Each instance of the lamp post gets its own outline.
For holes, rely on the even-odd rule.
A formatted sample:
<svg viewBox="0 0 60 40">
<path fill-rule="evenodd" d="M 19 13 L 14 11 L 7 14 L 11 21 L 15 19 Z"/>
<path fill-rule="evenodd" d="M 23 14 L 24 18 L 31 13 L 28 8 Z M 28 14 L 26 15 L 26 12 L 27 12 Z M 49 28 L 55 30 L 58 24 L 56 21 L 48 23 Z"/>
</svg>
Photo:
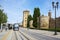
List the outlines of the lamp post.
<svg viewBox="0 0 60 40">
<path fill-rule="evenodd" d="M 59 2 L 54 3 L 56 2 L 52 2 L 53 9 L 55 9 L 55 31 L 54 35 L 57 35 L 56 24 L 56 9 L 58 9 L 58 6 Z"/>
</svg>

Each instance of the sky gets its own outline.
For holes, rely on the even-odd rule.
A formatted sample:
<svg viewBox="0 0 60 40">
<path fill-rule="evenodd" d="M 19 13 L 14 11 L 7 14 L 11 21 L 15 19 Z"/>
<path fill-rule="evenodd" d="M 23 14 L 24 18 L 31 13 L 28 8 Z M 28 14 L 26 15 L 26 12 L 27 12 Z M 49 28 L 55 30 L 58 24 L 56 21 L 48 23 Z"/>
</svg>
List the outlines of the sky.
<svg viewBox="0 0 60 40">
<path fill-rule="evenodd" d="M 0 3 L 1 7 L 0 8 L 4 9 L 4 12 L 7 14 L 8 18 L 8 23 L 18 23 L 16 22 L 21 23 L 22 23 L 23 19 L 23 11 L 25 10 L 29 10 L 31 15 L 33 16 L 33 14 L 34 8 L 39 7 L 40 9 L 41 16 L 42 15 L 48 16 L 48 13 L 50 9 L 51 11 L 53 19 L 54 17 L 54 9 L 52 7 L 52 1 L 57 2 L 58 1 L 59 2 L 59 6 L 57 12 L 57 17 L 59 17 L 60 15 L 60 0 L 0 0 Z"/>
</svg>

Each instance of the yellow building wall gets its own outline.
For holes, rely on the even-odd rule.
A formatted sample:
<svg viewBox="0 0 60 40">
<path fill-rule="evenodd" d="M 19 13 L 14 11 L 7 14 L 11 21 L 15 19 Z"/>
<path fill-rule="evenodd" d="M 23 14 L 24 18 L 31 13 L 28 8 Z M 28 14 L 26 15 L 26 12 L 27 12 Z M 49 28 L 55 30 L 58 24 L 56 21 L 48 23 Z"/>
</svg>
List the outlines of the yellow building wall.
<svg viewBox="0 0 60 40">
<path fill-rule="evenodd" d="M 23 12 L 23 26 L 24 28 L 27 27 L 27 20 L 29 13 L 29 12 L 30 11 L 26 10 L 24 11 Z"/>
<path fill-rule="evenodd" d="M 48 29 L 49 27 L 49 16 L 41 16 L 40 23 L 41 21 L 40 28 L 43 29 Z"/>
</svg>

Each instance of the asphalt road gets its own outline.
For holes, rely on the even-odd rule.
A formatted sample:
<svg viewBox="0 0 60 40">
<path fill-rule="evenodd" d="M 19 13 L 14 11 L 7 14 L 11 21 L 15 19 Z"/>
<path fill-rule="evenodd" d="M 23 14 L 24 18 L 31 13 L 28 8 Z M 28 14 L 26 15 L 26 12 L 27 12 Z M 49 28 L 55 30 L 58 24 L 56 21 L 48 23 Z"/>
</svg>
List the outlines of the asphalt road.
<svg viewBox="0 0 60 40">
<path fill-rule="evenodd" d="M 28 38 L 23 34 L 19 31 L 14 31 L 12 40 L 28 40 Z"/>
<path fill-rule="evenodd" d="M 35 38 L 37 40 L 60 40 L 60 39 L 48 36 L 44 35 L 34 32 L 33 32 L 28 29 L 26 30 L 22 28 L 20 28 L 20 31 L 26 34 L 27 34 L 33 38 Z"/>
<path fill-rule="evenodd" d="M 43 34 L 37 33 L 37 32 L 34 32 L 28 29 L 25 29 L 25 28 L 19 28 L 19 31 L 10 31 L 10 32 L 9 31 L 4 31 L 4 32 L 0 33 L 0 40 L 1 40 L 1 38 L 5 35 L 8 39 L 7 40 L 33 40 L 34 39 L 34 40 L 60 40 L 59 38 L 54 38 L 54 37 L 46 36 L 46 35 L 42 35 Z M 7 33 L 8 33 L 9 37 L 7 36 Z M 30 38 L 33 38 L 33 39 L 30 39 Z M 9 34 L 9 33 L 11 33 Z M 8 33 L 9 32 L 9 33 Z M 6 34 L 6 35 L 5 35 Z"/>
</svg>

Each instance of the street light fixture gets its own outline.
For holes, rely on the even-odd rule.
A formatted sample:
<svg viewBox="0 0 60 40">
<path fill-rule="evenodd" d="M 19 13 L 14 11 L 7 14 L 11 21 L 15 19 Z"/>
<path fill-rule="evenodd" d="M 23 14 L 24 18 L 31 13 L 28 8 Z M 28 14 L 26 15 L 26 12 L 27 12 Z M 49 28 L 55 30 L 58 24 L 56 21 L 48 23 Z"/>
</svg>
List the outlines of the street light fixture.
<svg viewBox="0 0 60 40">
<path fill-rule="evenodd" d="M 52 2 L 53 9 L 55 9 L 55 31 L 54 35 L 57 35 L 56 24 L 56 9 L 58 9 L 58 6 L 59 2 L 56 2 L 56 5 L 55 2 Z"/>
</svg>

